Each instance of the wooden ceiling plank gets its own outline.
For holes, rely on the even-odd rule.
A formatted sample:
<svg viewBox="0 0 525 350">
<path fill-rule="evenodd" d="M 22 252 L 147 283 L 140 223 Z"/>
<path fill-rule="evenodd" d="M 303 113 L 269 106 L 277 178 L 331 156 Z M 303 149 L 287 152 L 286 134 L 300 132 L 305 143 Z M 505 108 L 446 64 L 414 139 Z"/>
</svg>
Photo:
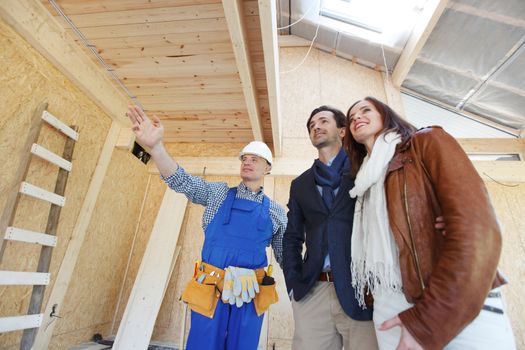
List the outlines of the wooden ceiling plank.
<svg viewBox="0 0 525 350">
<path fill-rule="evenodd" d="M 105 60 L 115 60 L 131 58 L 151 57 L 160 56 L 186 56 L 229 53 L 232 54 L 233 50 L 231 43 L 227 42 L 222 43 L 206 43 L 175 45 L 156 47 L 147 46 L 131 48 L 119 48 L 99 49 L 98 52 Z"/>
<path fill-rule="evenodd" d="M 243 18 L 242 4 L 240 0 L 223 0 L 222 2 L 232 42 L 238 69 L 242 84 L 246 103 L 253 132 L 253 136 L 255 140 L 264 141 L 259 112 L 259 108 L 256 96 L 253 73 L 251 69 L 251 61 L 246 40 L 246 33 Z"/>
<path fill-rule="evenodd" d="M 83 14 L 67 15 L 75 24 L 78 28 L 93 27 L 98 27 L 108 25 L 112 25 L 146 23 L 165 22 L 181 20 L 199 19 L 206 18 L 218 18 L 224 16 L 223 10 L 221 4 L 206 4 L 202 5 L 194 5 L 175 7 L 165 7 L 118 11 Z"/>
<path fill-rule="evenodd" d="M 277 14 L 276 3 L 272 1 L 259 1 L 258 5 L 260 28 L 262 35 L 263 58 L 264 58 L 263 68 L 256 62 L 254 70 L 263 69 L 266 76 L 266 80 L 267 94 L 259 94 L 259 101 L 260 105 L 267 106 L 271 117 L 271 129 L 272 139 L 275 156 L 279 157 L 282 153 L 282 122 L 280 102 L 279 58 L 279 51 L 277 35 L 277 21 L 276 23 Z"/>
<path fill-rule="evenodd" d="M 448 0 L 430 0 L 425 4 L 424 9 L 409 38 L 396 65 L 392 75 L 392 80 L 395 87 L 399 88 L 402 84 L 429 36 L 447 5 Z"/>
<path fill-rule="evenodd" d="M 193 111 L 198 111 L 204 108 L 208 107 L 210 111 L 212 110 L 216 111 L 221 110 L 241 110 L 246 107 L 243 103 L 244 101 L 240 102 L 236 101 L 217 101 L 212 103 L 208 106 L 202 105 L 197 105 L 192 101 L 173 103 L 168 102 L 164 103 L 146 103 L 141 102 L 146 110 L 183 110 L 188 112 Z"/>
<path fill-rule="evenodd" d="M 175 7 L 202 4 L 209 4 L 220 3 L 221 0 L 151 0 L 147 1 L 127 0 L 59 0 L 57 2 L 66 13 L 71 14 L 81 14 L 105 12 L 124 10 L 131 10 L 146 9 L 168 7 Z M 53 9 L 48 0 L 40 0 L 53 14 L 52 9 Z"/>
<path fill-rule="evenodd" d="M 91 43 L 98 48 L 102 48 L 106 49 L 111 48 L 139 48 L 149 46 L 155 47 L 179 45 L 184 45 L 194 43 L 207 43 L 230 42 L 230 36 L 228 31 L 218 31 L 216 32 L 177 33 L 176 34 L 156 35 L 150 35 L 110 38 L 103 38 L 90 40 Z"/>
<path fill-rule="evenodd" d="M 156 114 L 160 117 L 167 117 L 180 118 L 184 117 L 189 118 L 204 118 L 207 116 L 211 117 L 220 116 L 237 116 L 246 115 L 247 117 L 247 112 L 245 108 L 240 109 L 226 108 L 200 109 L 195 109 L 190 111 L 176 108 L 166 109 L 146 108 L 147 113 Z"/>
<path fill-rule="evenodd" d="M 36 49 L 45 57 L 60 71 L 70 79 L 114 120 L 127 125 L 128 121 L 124 114 L 127 109 L 128 99 L 122 92 L 115 87 L 103 70 L 90 59 L 74 41 L 70 40 L 65 31 L 53 18 L 41 3 L 29 0 L 6 0 L 0 2 L 0 16 L 16 30 Z"/>
<path fill-rule="evenodd" d="M 242 93 L 240 94 L 224 94 L 192 95 L 164 95 L 142 96 L 140 99 L 141 102 L 147 104 L 166 104 L 170 103 L 177 104 L 179 103 L 184 104 L 186 103 L 199 104 L 203 106 L 217 104 L 218 106 L 224 103 L 229 103 L 233 106 L 243 106 L 244 99 Z"/>
<path fill-rule="evenodd" d="M 184 67 L 208 67 L 214 65 L 231 65 L 235 63 L 235 56 L 231 53 L 226 53 L 224 54 L 202 55 L 195 55 L 180 57 L 163 56 L 153 57 L 147 57 L 127 58 L 111 60 L 106 61 L 106 63 L 115 67 L 124 68 L 136 68 L 145 67 L 149 68 L 154 67 L 175 66 L 179 68 L 188 69 Z"/>
<path fill-rule="evenodd" d="M 208 32 L 227 31 L 227 27 L 225 17 L 217 18 L 195 19 L 156 23 L 147 23 L 114 25 L 95 27 L 87 27 L 82 29 L 83 34 L 87 37 L 91 39 L 140 36 L 151 35 L 159 35 L 174 34 L 189 33 Z"/>
</svg>

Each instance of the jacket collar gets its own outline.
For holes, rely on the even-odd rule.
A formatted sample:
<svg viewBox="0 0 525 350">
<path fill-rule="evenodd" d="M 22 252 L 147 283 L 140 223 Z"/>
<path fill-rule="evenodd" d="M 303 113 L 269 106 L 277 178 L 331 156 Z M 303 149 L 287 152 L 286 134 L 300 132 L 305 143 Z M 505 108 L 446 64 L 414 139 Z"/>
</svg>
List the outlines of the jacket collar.
<svg viewBox="0 0 525 350">
<path fill-rule="evenodd" d="M 395 152 L 394 156 L 391 161 L 390 161 L 388 166 L 387 173 L 388 174 L 393 171 L 397 170 L 403 167 L 407 160 L 408 159 L 410 158 L 408 152 L 406 152 L 411 146 L 411 136 L 408 140 L 398 145 Z"/>
</svg>

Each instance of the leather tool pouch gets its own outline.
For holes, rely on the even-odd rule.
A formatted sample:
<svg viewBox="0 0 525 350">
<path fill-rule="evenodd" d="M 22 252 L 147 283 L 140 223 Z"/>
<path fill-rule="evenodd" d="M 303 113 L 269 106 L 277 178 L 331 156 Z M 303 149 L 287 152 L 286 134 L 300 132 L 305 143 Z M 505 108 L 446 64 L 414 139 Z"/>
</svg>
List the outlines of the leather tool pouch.
<svg viewBox="0 0 525 350">
<path fill-rule="evenodd" d="M 213 318 L 217 303 L 220 297 L 220 292 L 217 283 L 220 281 L 212 276 L 207 275 L 201 283 L 198 282 L 202 275 L 206 273 L 199 271 L 196 276 L 197 277 L 191 279 L 184 290 L 181 299 L 190 306 L 191 310 L 209 318 Z"/>
<path fill-rule="evenodd" d="M 276 283 L 268 285 L 262 284 L 260 281 L 259 286 L 260 291 L 256 295 L 254 299 L 254 304 L 257 315 L 260 316 L 269 309 L 270 305 L 278 302 L 278 295 L 276 289 Z"/>
</svg>

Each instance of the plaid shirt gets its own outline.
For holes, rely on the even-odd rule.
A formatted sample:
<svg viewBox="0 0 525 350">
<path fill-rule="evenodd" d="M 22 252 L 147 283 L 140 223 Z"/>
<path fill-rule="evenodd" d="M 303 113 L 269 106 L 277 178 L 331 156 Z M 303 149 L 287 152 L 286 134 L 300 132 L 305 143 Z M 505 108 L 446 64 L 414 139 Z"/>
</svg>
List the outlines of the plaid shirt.
<svg viewBox="0 0 525 350">
<path fill-rule="evenodd" d="M 223 182 L 208 182 L 199 177 L 188 174 L 180 165 L 175 173 L 167 177 L 160 176 L 170 188 L 175 191 L 184 194 L 191 202 L 205 206 L 205 209 L 202 220 L 202 225 L 204 232 L 217 213 L 220 207 L 226 199 L 229 188 L 227 184 Z M 286 229 L 287 219 L 284 209 L 278 204 L 270 199 L 269 213 L 273 226 L 273 233 L 271 243 L 275 256 L 276 261 L 281 265 L 282 263 L 282 241 L 284 233 Z M 254 193 L 242 182 L 237 187 L 237 191 L 236 198 L 250 200 L 258 203 L 262 203 L 264 194 L 262 187 L 258 192 Z"/>
</svg>

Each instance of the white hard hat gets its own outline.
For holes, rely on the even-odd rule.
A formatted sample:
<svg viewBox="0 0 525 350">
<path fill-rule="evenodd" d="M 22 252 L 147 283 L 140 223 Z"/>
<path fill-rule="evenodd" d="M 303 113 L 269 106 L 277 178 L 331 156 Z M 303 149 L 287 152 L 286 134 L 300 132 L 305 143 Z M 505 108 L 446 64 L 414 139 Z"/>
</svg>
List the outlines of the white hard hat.
<svg viewBox="0 0 525 350">
<path fill-rule="evenodd" d="M 242 159 L 242 156 L 246 154 L 253 154 L 264 158 L 271 166 L 273 162 L 273 159 L 271 151 L 267 145 L 263 142 L 259 141 L 252 141 L 244 147 L 240 153 L 239 158 Z"/>
</svg>

